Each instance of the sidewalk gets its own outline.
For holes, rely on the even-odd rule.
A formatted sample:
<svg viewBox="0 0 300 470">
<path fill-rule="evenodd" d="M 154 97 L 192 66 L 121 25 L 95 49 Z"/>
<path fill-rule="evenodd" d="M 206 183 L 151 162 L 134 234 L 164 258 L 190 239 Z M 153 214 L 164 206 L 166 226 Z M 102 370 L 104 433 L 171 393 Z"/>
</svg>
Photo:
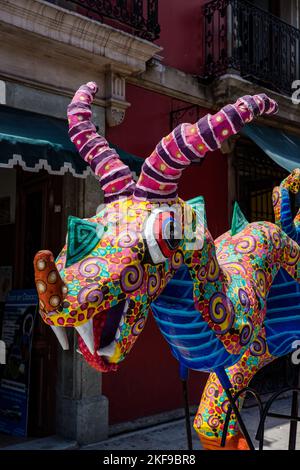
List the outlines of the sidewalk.
<svg viewBox="0 0 300 470">
<path fill-rule="evenodd" d="M 97 444 L 82 447 L 81 449 L 98 450 L 187 450 L 185 426 L 184 418 L 176 421 L 129 433 L 108 439 Z M 289 428 L 288 422 L 272 418 L 268 418 L 266 422 L 264 450 L 288 450 Z M 250 434 L 256 447 L 258 443 L 254 440 L 258 424 L 258 409 L 254 408 L 248 408 L 243 411 L 243 416 L 245 420 Z M 290 414 L 290 399 L 283 399 L 276 402 L 272 407 L 272 411 L 277 413 Z M 194 450 L 201 450 L 201 445 L 196 432 L 192 428 L 193 442 L 193 446 Z M 300 424 L 298 424 L 297 441 L 297 449 L 300 449 Z"/>
<path fill-rule="evenodd" d="M 184 419 L 178 419 L 171 422 L 153 426 L 113 437 L 95 444 L 81 447 L 81 450 L 179 450 L 187 450 L 187 444 Z M 289 423 L 269 417 L 266 422 L 264 450 L 288 450 L 289 428 Z M 27 442 L 22 442 L 18 444 L 5 446 L 2 450 L 70 450 L 80 448 L 76 442 L 67 440 L 57 436 L 40 439 L 34 439 Z M 244 409 L 243 414 L 247 427 L 255 445 L 258 445 L 254 438 L 258 423 L 258 409 L 255 407 Z M 283 399 L 275 402 L 271 410 L 278 413 L 290 414 L 290 399 Z M 196 432 L 192 428 L 194 450 L 201 450 L 201 446 Z M 297 449 L 300 449 L 300 426 L 298 423 L 297 444 Z"/>
</svg>

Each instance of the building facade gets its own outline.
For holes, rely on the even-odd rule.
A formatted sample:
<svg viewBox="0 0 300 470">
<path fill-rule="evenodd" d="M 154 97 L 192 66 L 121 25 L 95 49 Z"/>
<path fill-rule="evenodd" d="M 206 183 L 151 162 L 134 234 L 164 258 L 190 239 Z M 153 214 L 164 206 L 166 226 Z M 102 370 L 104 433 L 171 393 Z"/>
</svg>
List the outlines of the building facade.
<svg viewBox="0 0 300 470">
<path fill-rule="evenodd" d="M 68 216 L 89 217 L 103 200 L 101 192 L 89 169 L 84 166 L 68 141 L 66 122 L 66 108 L 77 86 L 92 80 L 98 83 L 99 91 L 93 110 L 95 123 L 109 141 L 120 149 L 121 156 L 137 174 L 141 163 L 134 157 L 147 158 L 160 138 L 181 122 L 191 122 L 246 94 L 265 92 L 278 101 L 280 110 L 276 118 L 262 120 L 261 124 L 277 134 L 284 131 L 297 138 L 299 131 L 300 107 L 291 101 L 292 83 L 299 78 L 300 2 L 228 0 L 207 2 L 202 0 L 183 2 L 179 0 L 113 0 L 106 2 L 90 2 L 86 0 L 0 0 L 1 57 L 0 66 L 0 203 L 2 209 L 0 266 L 9 276 L 10 287 L 18 289 L 33 288 L 32 258 L 40 248 L 50 248 L 56 255 L 63 244 Z M 76 351 L 76 337 L 70 351 L 61 351 L 51 330 L 38 320 L 34 331 L 29 416 L 29 434 L 37 437 L 57 433 L 76 440 L 81 444 L 103 439 L 110 433 L 141 426 L 152 416 L 152 422 L 180 415 L 182 403 L 178 366 L 150 316 L 141 339 L 117 373 L 101 375 L 88 367 Z M 201 195 L 205 196 L 209 228 L 215 237 L 229 228 L 234 199 L 238 200 L 250 220 L 272 219 L 271 190 L 288 172 L 273 159 L 254 133 L 230 141 L 219 151 L 209 155 L 202 165 L 192 165 L 184 174 L 180 183 L 180 195 L 186 199 Z M 190 400 L 194 405 L 199 402 L 206 374 L 190 373 Z"/>
</svg>

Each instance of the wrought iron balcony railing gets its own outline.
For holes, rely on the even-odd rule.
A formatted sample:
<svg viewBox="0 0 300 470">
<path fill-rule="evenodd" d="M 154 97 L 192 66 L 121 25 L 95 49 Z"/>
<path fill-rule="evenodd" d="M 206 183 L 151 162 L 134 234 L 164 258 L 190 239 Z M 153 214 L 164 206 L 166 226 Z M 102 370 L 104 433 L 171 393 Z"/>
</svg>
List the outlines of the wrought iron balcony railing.
<svg viewBox="0 0 300 470">
<path fill-rule="evenodd" d="M 292 91 L 292 84 L 294 80 L 300 79 L 299 73 L 300 53 L 300 30 L 286 23 L 275 16 L 251 4 L 246 0 L 214 0 L 204 5 L 205 33 L 205 69 L 204 74 L 206 78 L 215 78 L 225 73 L 237 71 L 242 77 L 282 93 L 290 95 Z"/>
<path fill-rule="evenodd" d="M 124 30 L 132 34 L 147 40 L 152 41 L 159 38 L 160 30 L 160 26 L 158 22 L 158 0 L 47 0 L 64 8 L 69 9 L 97 21 L 106 23 Z"/>
</svg>

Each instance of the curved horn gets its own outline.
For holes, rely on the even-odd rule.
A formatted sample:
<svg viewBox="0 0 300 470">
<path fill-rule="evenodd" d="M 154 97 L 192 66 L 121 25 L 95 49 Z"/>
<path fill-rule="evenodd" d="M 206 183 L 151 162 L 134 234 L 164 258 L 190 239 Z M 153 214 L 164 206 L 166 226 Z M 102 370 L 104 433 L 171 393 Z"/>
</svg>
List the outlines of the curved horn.
<svg viewBox="0 0 300 470">
<path fill-rule="evenodd" d="M 214 115 L 207 114 L 194 124 L 182 124 L 177 127 L 166 137 L 161 140 L 152 154 L 144 162 L 141 173 L 134 192 L 134 198 L 146 200 L 166 201 L 177 197 L 178 183 L 183 170 L 192 162 L 203 158 L 206 153 L 218 149 L 224 141 L 241 130 L 243 126 L 251 121 L 257 116 L 264 114 L 275 114 L 278 109 L 277 103 L 264 94 L 252 96 L 248 95 L 238 99 L 236 103 L 227 105 Z"/>
<path fill-rule="evenodd" d="M 105 202 L 109 202 L 120 197 L 131 195 L 134 191 L 135 185 L 130 169 L 120 160 L 119 156 L 115 150 L 110 148 L 106 139 L 98 134 L 94 125 L 91 121 L 91 104 L 98 89 L 97 85 L 93 82 L 89 82 L 78 89 L 68 107 L 67 111 L 69 126 L 69 135 L 71 140 L 75 145 L 80 155 L 90 166 L 95 174 L 100 180 L 100 185 L 104 193 L 104 198 Z"/>
</svg>

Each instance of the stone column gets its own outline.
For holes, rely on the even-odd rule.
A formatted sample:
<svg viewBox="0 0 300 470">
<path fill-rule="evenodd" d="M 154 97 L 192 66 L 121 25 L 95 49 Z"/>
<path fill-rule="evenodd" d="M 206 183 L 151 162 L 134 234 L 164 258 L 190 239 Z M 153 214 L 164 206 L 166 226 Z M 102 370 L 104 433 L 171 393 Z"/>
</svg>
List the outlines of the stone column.
<svg viewBox="0 0 300 470">
<path fill-rule="evenodd" d="M 71 350 L 67 351 L 58 350 L 57 403 L 56 409 L 57 423 L 56 430 L 58 434 L 77 441 L 79 445 L 93 443 L 105 439 L 108 434 L 108 399 L 102 395 L 102 377 L 100 373 L 90 367 L 77 351 L 77 333 L 70 327 L 67 331 Z M 97 180 L 91 175 L 84 179 L 75 178 L 68 172 L 63 178 L 63 223 L 61 228 L 62 240 L 66 237 L 67 220 L 70 215 L 81 217 L 88 217 L 95 214 L 99 205 L 104 199 Z M 104 109 L 98 108 L 95 123 L 99 125 L 100 132 L 104 133 Z"/>
<path fill-rule="evenodd" d="M 108 399 L 102 395 L 101 389 L 102 377 L 100 373 L 90 367 L 84 360 L 80 354 L 76 352 L 76 342 L 74 330 L 70 330 L 69 336 L 70 344 L 70 351 L 63 351 L 59 353 L 59 360 L 57 396 L 57 407 L 56 411 L 57 419 L 57 433 L 67 438 L 76 440 L 79 445 L 93 443 L 107 438 L 108 434 Z"/>
</svg>

